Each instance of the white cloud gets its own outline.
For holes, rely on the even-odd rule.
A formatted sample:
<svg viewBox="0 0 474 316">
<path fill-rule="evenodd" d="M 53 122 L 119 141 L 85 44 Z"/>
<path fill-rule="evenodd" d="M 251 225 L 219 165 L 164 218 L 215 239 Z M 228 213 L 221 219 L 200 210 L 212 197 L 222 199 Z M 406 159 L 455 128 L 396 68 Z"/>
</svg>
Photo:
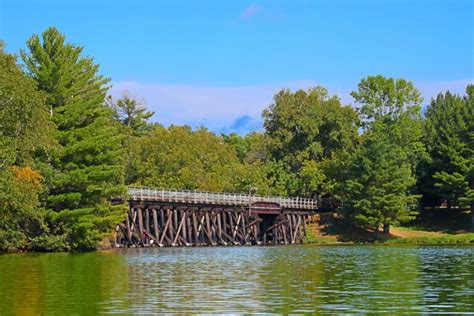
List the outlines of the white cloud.
<svg viewBox="0 0 474 316">
<path fill-rule="evenodd" d="M 273 95 L 282 88 L 288 88 L 292 90 L 309 88 L 319 84 L 315 81 L 308 80 L 276 84 L 244 86 L 213 86 L 179 85 L 156 83 L 122 82 L 114 82 L 111 91 L 112 96 L 117 97 L 124 91 L 128 91 L 140 99 L 145 99 L 148 108 L 156 112 L 151 121 L 159 122 L 167 126 L 171 124 L 181 125 L 186 124 L 196 127 L 202 125 L 216 132 L 237 132 L 242 134 L 249 131 L 261 129 L 261 112 L 272 103 Z M 467 84 L 473 80 L 468 79 L 446 82 L 414 82 L 421 92 L 425 99 L 424 104 L 428 104 L 431 97 L 435 97 L 439 92 L 449 90 L 456 93 L 463 93 Z M 357 88 L 357 83 L 341 87 L 332 87 L 323 83 L 322 85 L 328 87 L 330 93 L 340 95 L 343 103 L 348 104 L 354 102 L 348 93 Z"/>
<path fill-rule="evenodd" d="M 422 94 L 424 98 L 424 104 L 428 104 L 431 98 L 435 98 L 440 92 L 445 92 L 449 90 L 450 92 L 459 94 L 464 95 L 467 84 L 474 83 L 474 79 L 463 79 L 465 80 L 460 80 L 441 82 L 434 82 L 420 81 L 414 82 L 415 86 L 419 89 Z"/>
<path fill-rule="evenodd" d="M 282 88 L 296 89 L 301 88 L 305 89 L 318 83 L 310 81 L 302 81 L 285 84 L 242 86 L 227 86 L 221 87 L 209 86 L 177 85 L 157 83 L 114 82 L 110 92 L 113 97 L 118 97 L 124 91 L 128 91 L 139 99 L 144 98 L 148 108 L 156 112 L 152 121 L 157 121 L 167 126 L 171 124 L 187 124 L 193 126 L 203 125 L 214 131 L 232 131 L 231 128 L 237 119 L 247 115 L 253 122 L 260 121 L 262 110 L 272 103 L 273 95 Z M 253 128 L 256 124 L 250 124 Z"/>
</svg>

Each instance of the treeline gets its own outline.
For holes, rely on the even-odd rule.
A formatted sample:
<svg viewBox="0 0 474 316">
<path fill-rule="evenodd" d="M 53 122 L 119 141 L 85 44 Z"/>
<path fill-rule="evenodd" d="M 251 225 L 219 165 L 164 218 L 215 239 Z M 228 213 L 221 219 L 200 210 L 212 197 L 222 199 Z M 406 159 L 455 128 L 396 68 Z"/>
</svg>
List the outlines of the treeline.
<svg viewBox="0 0 474 316">
<path fill-rule="evenodd" d="M 110 80 L 99 74 L 99 66 L 82 52 L 83 48 L 66 42 L 64 35 L 50 27 L 41 35 L 33 35 L 20 53 L 20 61 L 0 47 L 0 251 L 31 250 L 35 251 L 88 250 L 102 246 L 113 233 L 114 226 L 123 219 L 127 205 L 111 205 L 110 198 L 126 195 L 126 185 L 144 185 L 175 189 L 246 192 L 255 187 L 261 195 L 301 196 L 323 198 L 338 209 L 347 220 L 378 232 L 381 228 L 388 234 L 390 225 L 411 220 L 425 206 L 438 205 L 445 202 L 451 207 L 474 208 L 474 86 L 469 85 L 464 96 L 443 92 L 429 103 L 423 116 L 421 95 L 410 81 L 374 76 L 362 79 L 357 90 L 351 93 L 357 106 L 343 105 L 337 96 L 331 96 L 323 86 L 297 91 L 282 90 L 275 95 L 273 103 L 263 112 L 264 132 L 240 136 L 235 134 L 217 135 L 204 128 L 193 129 L 187 126 L 171 126 L 167 128 L 148 121 L 154 113 L 148 111 L 143 102 L 125 93 L 120 99 L 112 99 L 108 94 Z"/>
</svg>

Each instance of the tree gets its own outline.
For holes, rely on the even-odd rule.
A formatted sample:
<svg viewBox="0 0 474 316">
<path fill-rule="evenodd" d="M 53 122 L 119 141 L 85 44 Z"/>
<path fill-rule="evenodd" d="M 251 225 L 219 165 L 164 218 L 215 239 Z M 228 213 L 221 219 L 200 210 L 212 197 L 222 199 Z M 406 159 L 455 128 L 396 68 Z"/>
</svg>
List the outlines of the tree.
<svg viewBox="0 0 474 316">
<path fill-rule="evenodd" d="M 147 119 L 151 118 L 154 114 L 154 112 L 148 111 L 143 101 L 138 100 L 130 95 L 128 92 L 124 92 L 121 97 L 121 98 L 115 101 L 110 97 L 107 99 L 108 103 L 112 108 L 115 120 L 126 126 L 131 129 L 131 130 L 134 135 L 138 135 L 142 134 L 150 129 L 150 126 Z"/>
<path fill-rule="evenodd" d="M 35 151 L 48 151 L 53 144 L 51 140 L 51 131 L 53 127 L 48 120 L 48 113 L 45 107 L 45 95 L 37 90 L 35 81 L 25 76 L 16 62 L 15 56 L 5 53 L 3 49 L 4 45 L 0 41 L 0 251 L 34 249 L 41 238 L 45 239 L 48 231 L 45 221 L 45 211 L 40 206 L 39 196 L 43 191 L 43 176 L 33 168 L 34 163 L 33 156 Z"/>
<path fill-rule="evenodd" d="M 378 237 L 379 227 L 383 225 L 384 233 L 389 233 L 390 225 L 408 221 L 414 218 L 413 209 L 416 205 L 417 195 L 410 194 L 410 189 L 416 184 L 416 179 L 412 172 L 407 153 L 403 147 L 395 145 L 388 127 L 381 123 L 376 123 L 363 137 L 362 143 L 354 156 L 347 174 L 347 179 L 343 186 L 345 190 L 343 211 L 348 218 L 359 224 L 373 228 Z"/>
<path fill-rule="evenodd" d="M 170 126 L 168 129 L 161 126 L 154 126 L 150 134 L 137 140 L 135 147 L 135 161 L 132 162 L 136 175 L 132 183 L 168 188 L 181 189 L 190 189 L 214 191 L 236 191 L 235 183 L 242 173 L 242 168 L 232 147 L 223 143 L 222 139 L 205 129 L 199 129 L 194 131 L 189 127 Z"/>
<path fill-rule="evenodd" d="M 448 92 L 439 94 L 436 98 L 432 100 L 426 111 L 425 130 L 425 141 L 431 160 L 425 165 L 424 192 L 433 196 L 437 196 L 447 201 L 449 206 L 470 206 L 472 215 L 473 214 L 474 190 L 474 93 L 474 85 L 468 85 L 466 89 L 466 95 L 462 97 Z M 474 215 L 472 216 L 472 226 L 474 230 Z"/>
<path fill-rule="evenodd" d="M 394 122 L 404 117 L 417 119 L 420 115 L 421 103 L 423 100 L 419 91 L 414 87 L 413 83 L 402 78 L 398 79 L 388 78 L 380 75 L 375 76 L 370 76 L 362 79 L 358 86 L 358 91 L 353 91 L 351 95 L 357 103 L 363 105 L 358 109 L 362 120 L 363 127 L 368 130 L 374 122 L 381 121 L 388 123 Z"/>
<path fill-rule="evenodd" d="M 346 215 L 360 223 L 372 226 L 378 235 L 379 225 L 383 224 L 385 233 L 389 233 L 390 225 L 411 219 L 418 196 L 412 193 L 416 181 L 415 174 L 419 161 L 424 155 L 424 147 L 421 141 L 422 133 L 420 109 L 421 98 L 419 93 L 412 83 L 402 79 L 386 78 L 382 76 L 372 76 L 361 80 L 358 91 L 350 93 L 360 105 L 359 110 L 365 133 L 362 137 L 362 144 L 354 156 L 342 189 L 344 198 L 344 211 Z"/>
<path fill-rule="evenodd" d="M 111 109 L 105 105 L 108 79 L 98 74 L 98 67 L 91 58 L 82 56 L 83 47 L 66 43 L 64 35 L 54 28 L 49 28 L 43 32 L 42 37 L 34 35 L 27 41 L 28 51 L 21 50 L 21 54 L 28 75 L 36 81 L 39 89 L 45 92 L 52 120 L 57 126 L 56 138 L 60 147 L 47 162 L 50 168 L 46 171 L 50 176 L 46 178 L 49 191 L 47 207 L 52 210 L 51 217 L 60 234 L 64 233 L 72 249 L 94 249 L 102 239 L 110 233 L 112 225 L 117 223 L 123 215 L 123 207 L 112 206 L 108 199 L 124 193 L 121 136 L 117 125 L 114 121 Z"/>
<path fill-rule="evenodd" d="M 287 187 L 288 194 L 311 196 L 317 193 L 329 193 L 325 185 L 327 181 L 324 170 L 325 160 L 329 160 L 342 152 L 352 150 L 358 139 L 357 129 L 358 125 L 358 118 L 356 112 L 349 106 L 342 106 L 338 96 L 330 96 L 324 87 L 316 87 L 307 91 L 299 90 L 294 93 L 284 89 L 275 95 L 273 104 L 263 112 L 265 134 L 269 139 L 271 156 L 276 162 L 282 164 L 286 172 L 295 175 L 297 184 Z"/>
</svg>

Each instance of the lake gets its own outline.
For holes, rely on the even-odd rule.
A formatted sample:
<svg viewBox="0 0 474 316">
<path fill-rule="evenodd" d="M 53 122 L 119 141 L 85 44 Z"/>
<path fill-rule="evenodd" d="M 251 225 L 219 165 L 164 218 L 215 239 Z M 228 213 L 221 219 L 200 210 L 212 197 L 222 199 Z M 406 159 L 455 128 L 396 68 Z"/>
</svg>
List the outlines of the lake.
<svg viewBox="0 0 474 316">
<path fill-rule="evenodd" d="M 474 312 L 474 246 L 295 246 L 269 247 L 218 247 L 114 250 L 79 254 L 56 253 L 52 254 L 16 254 L 0 256 L 0 315 L 17 314 L 21 315 L 94 313 L 141 314 L 162 312 L 241 313 L 271 312 L 276 313 L 304 312 L 319 313 L 335 313 L 399 312 L 439 314 Z"/>
</svg>

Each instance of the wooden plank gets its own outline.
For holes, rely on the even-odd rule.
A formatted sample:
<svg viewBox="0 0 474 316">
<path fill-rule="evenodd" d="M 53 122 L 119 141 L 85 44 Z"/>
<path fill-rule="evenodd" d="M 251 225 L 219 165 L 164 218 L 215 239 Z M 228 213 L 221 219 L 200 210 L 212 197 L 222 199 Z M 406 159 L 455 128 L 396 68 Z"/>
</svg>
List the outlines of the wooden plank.
<svg viewBox="0 0 474 316">
<path fill-rule="evenodd" d="M 303 237 L 302 235 L 303 239 L 306 238 L 307 233 L 306 230 L 306 223 L 308 216 L 309 215 L 303 215 L 304 220 L 302 221 Z"/>
<path fill-rule="evenodd" d="M 144 237 L 143 232 L 143 218 L 142 209 L 140 208 L 137 209 L 138 217 L 138 229 L 140 238 L 140 242 L 141 241 L 143 242 Z"/>
<path fill-rule="evenodd" d="M 162 244 L 166 234 L 167 234 L 167 230 L 168 231 L 171 220 L 171 216 L 170 218 L 169 216 L 164 227 L 162 235 L 160 240 L 159 243 Z"/>
<path fill-rule="evenodd" d="M 128 235 L 127 231 L 127 227 L 122 223 L 121 222 L 118 226 L 120 229 L 123 235 L 128 241 L 130 245 L 132 244 L 132 240 L 131 239 Z"/>
<path fill-rule="evenodd" d="M 131 242 L 132 230 L 131 232 L 130 221 L 129 214 L 127 214 L 126 219 L 126 227 L 127 233 L 127 237 Z"/>
<path fill-rule="evenodd" d="M 173 248 L 175 246 L 182 229 L 186 219 L 186 216 L 183 214 L 178 227 L 176 233 L 175 239 L 174 239 L 172 244 Z M 176 210 L 175 212 L 177 212 Z"/>
<path fill-rule="evenodd" d="M 155 209 L 153 209 L 152 212 L 153 219 L 154 233 L 156 239 L 159 240 L 160 236 L 159 235 L 159 230 L 158 223 L 157 210 Z"/>
<path fill-rule="evenodd" d="M 237 233 L 237 229 L 242 216 L 243 215 L 239 213 L 237 217 L 237 220 L 234 228 L 233 229 L 233 236 L 235 239 L 235 237 Z"/>
<path fill-rule="evenodd" d="M 194 211 L 192 215 L 193 226 L 194 234 L 194 241 L 195 245 L 198 245 L 199 241 L 199 235 L 198 230 L 197 217 L 196 215 L 197 211 Z"/>
<path fill-rule="evenodd" d="M 187 230 L 187 239 L 188 243 L 192 244 L 193 243 L 192 236 L 192 221 L 191 214 L 195 211 L 190 211 L 190 212 L 187 217 L 187 226 L 186 224 Z"/>
<path fill-rule="evenodd" d="M 293 236 L 293 225 L 292 221 L 291 214 L 287 214 L 288 222 L 289 231 L 290 237 L 290 244 L 293 244 L 294 243 Z"/>
<path fill-rule="evenodd" d="M 184 227 L 182 229 L 182 236 L 186 242 L 186 244 L 188 244 L 187 239 L 187 223 L 188 213 L 186 209 L 182 214 L 184 219 Z"/>
<path fill-rule="evenodd" d="M 241 229 L 242 241 L 243 241 L 245 245 L 246 244 L 248 243 L 247 241 L 246 226 L 245 221 L 245 217 L 246 216 L 242 215 L 241 225 Z"/>
<path fill-rule="evenodd" d="M 293 238 L 294 242 L 296 240 L 296 236 L 298 232 L 298 228 L 300 224 L 301 218 L 302 217 L 298 216 L 297 222 L 295 226 Z"/>
<path fill-rule="evenodd" d="M 287 236 L 286 235 L 286 231 L 288 226 L 288 222 L 283 226 L 282 227 L 283 240 L 284 244 L 288 244 Z"/>
<path fill-rule="evenodd" d="M 209 213 L 207 210 L 205 213 L 206 223 L 206 227 L 204 229 L 205 234 L 207 235 L 209 244 L 213 245 L 214 247 L 216 244 L 217 243 L 213 240 L 210 228 L 210 224 Z"/>
<path fill-rule="evenodd" d="M 150 231 L 150 211 L 147 207 L 145 210 L 145 229 L 146 231 Z M 149 244 L 151 239 L 149 237 L 145 236 L 145 242 Z"/>
<path fill-rule="evenodd" d="M 221 216 L 220 211 L 219 211 L 216 216 L 217 216 L 217 232 L 219 239 L 223 240 L 222 239 L 222 229 Z"/>
<path fill-rule="evenodd" d="M 159 209 L 160 213 L 160 219 L 161 219 L 160 223 L 162 226 L 161 225 L 162 231 L 164 230 L 165 222 L 165 217 L 164 213 L 165 211 L 161 208 Z"/>
</svg>

